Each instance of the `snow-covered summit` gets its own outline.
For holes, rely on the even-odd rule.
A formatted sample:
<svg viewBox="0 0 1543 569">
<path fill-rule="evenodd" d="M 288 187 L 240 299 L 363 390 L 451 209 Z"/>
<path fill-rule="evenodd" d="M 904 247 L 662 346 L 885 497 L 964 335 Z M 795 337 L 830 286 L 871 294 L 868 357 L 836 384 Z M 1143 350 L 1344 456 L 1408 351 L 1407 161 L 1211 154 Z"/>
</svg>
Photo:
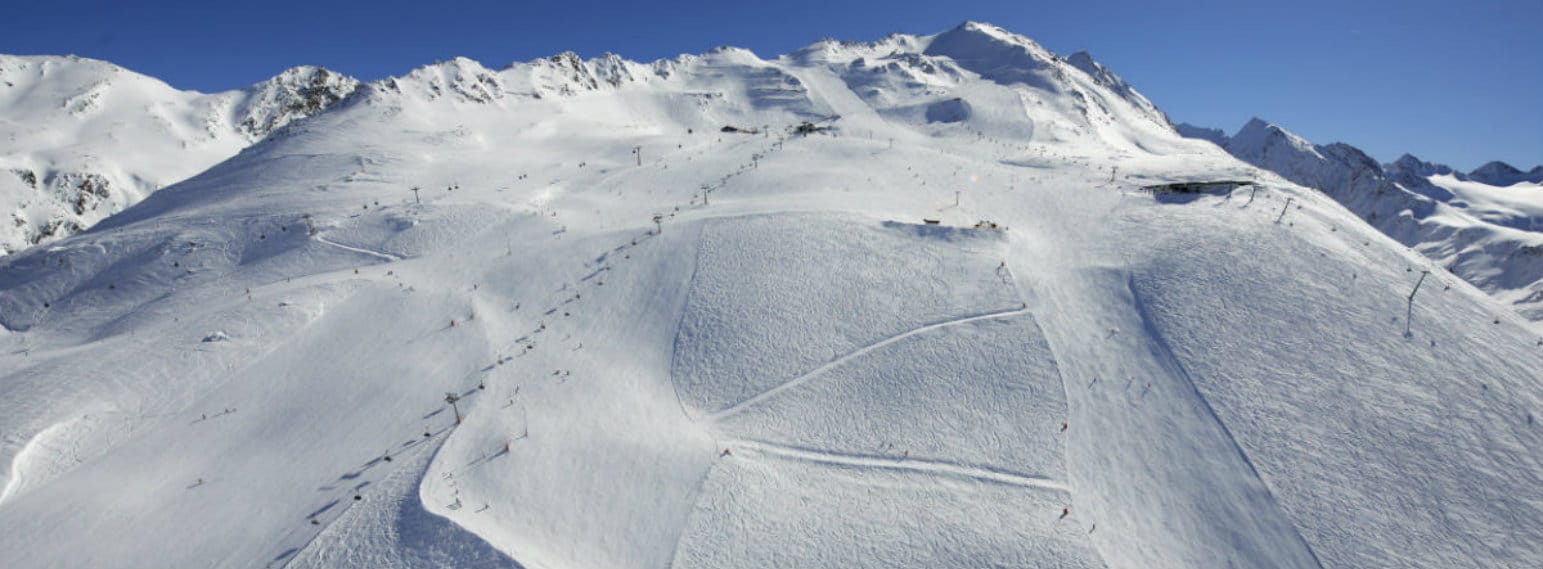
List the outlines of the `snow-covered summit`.
<svg viewBox="0 0 1543 569">
<path fill-rule="evenodd" d="M 1319 158 L 1323 158 L 1316 150 L 1313 144 L 1283 128 L 1257 117 L 1253 117 L 1233 135 L 1227 139 L 1227 149 L 1234 155 L 1251 163 L 1264 157 L 1273 150 L 1296 154 L 1309 155 Z"/>
<path fill-rule="evenodd" d="M 1390 173 L 1398 173 L 1404 175 L 1419 177 L 1427 177 L 1435 175 L 1447 175 L 1455 173 L 1452 168 L 1443 164 L 1428 162 L 1406 153 L 1392 163 L 1384 165 L 1384 169 Z"/>
<path fill-rule="evenodd" d="M 1504 162 L 1498 161 L 1491 161 L 1475 169 L 1467 174 L 1467 179 L 1493 186 L 1509 186 L 1523 182 L 1536 184 L 1543 183 L 1543 166 L 1538 166 L 1529 171 L 1524 172 Z"/>
<path fill-rule="evenodd" d="M 302 66 L 288 69 L 266 81 L 237 92 L 243 96 L 235 109 L 239 129 L 255 141 L 292 122 L 318 113 L 346 98 L 357 88 L 359 82 L 353 78 L 317 66 Z"/>
<path fill-rule="evenodd" d="M 1064 82 L 1056 63 L 1056 56 L 1028 38 L 1016 35 L 992 25 L 973 22 L 967 22 L 955 28 L 929 38 L 924 55 L 947 57 L 984 79 L 1006 85 L 1019 84 L 1057 94 L 1064 90 Z"/>
<path fill-rule="evenodd" d="M 1391 173 L 1420 177 L 1441 176 L 1450 176 L 1463 181 L 1471 181 L 1494 187 L 1505 187 L 1520 184 L 1543 184 L 1543 165 L 1526 172 L 1501 161 L 1491 161 L 1467 173 L 1459 172 L 1447 165 L 1423 161 L 1409 154 L 1405 154 L 1392 163 L 1385 165 L 1384 169 Z"/>
</svg>

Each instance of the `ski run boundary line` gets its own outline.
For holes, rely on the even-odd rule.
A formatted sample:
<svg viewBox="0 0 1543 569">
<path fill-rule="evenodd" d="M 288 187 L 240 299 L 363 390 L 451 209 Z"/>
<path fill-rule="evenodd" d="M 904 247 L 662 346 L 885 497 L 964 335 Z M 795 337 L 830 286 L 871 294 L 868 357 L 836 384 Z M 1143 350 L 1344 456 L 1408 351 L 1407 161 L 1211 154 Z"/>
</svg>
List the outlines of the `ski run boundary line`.
<svg viewBox="0 0 1543 569">
<path fill-rule="evenodd" d="M 939 321 L 890 336 L 830 361 L 806 373 L 733 405 L 708 415 L 707 419 L 715 421 L 734 415 L 743 410 L 802 384 L 831 370 L 851 360 L 910 337 L 937 329 L 983 320 L 1003 318 L 1029 313 L 1027 308 L 1014 308 Z"/>
</svg>

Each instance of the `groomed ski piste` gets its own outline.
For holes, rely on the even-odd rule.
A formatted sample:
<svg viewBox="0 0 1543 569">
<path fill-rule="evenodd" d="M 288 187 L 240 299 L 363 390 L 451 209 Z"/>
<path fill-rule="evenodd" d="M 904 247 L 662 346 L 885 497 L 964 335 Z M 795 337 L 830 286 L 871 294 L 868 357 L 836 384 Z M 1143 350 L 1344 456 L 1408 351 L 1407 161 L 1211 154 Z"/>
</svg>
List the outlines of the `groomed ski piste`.
<svg viewBox="0 0 1543 569">
<path fill-rule="evenodd" d="M 1086 56 L 1063 59 L 995 27 L 971 23 L 935 36 L 893 36 L 867 45 L 824 42 L 770 61 L 735 48 L 651 64 L 562 58 L 493 72 L 459 59 L 365 86 L 346 103 L 300 122 L 81 234 L 0 260 L 0 546 L 7 567 L 533 567 L 1535 567 L 1543 564 L 1543 344 L 1506 307 L 1387 238 L 1327 197 L 1244 165 L 1208 143 L 1180 138 L 1151 104 Z M 1258 179 L 1230 193 L 1166 194 L 1139 189 L 1163 181 Z"/>
</svg>

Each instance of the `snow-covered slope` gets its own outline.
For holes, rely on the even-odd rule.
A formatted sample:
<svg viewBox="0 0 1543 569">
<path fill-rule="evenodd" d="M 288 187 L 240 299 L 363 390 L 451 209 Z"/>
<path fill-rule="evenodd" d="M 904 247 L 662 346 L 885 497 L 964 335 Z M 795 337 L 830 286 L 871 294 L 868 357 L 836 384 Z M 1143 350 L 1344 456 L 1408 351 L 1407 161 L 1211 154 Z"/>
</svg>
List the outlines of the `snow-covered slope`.
<svg viewBox="0 0 1543 569">
<path fill-rule="evenodd" d="M 1355 147 L 1341 143 L 1317 146 L 1278 126 L 1255 118 L 1229 138 L 1217 130 L 1181 125 L 1180 131 L 1188 137 L 1212 141 L 1238 158 L 1299 184 L 1319 189 L 1397 241 L 1424 254 L 1443 269 L 1475 285 L 1510 305 L 1530 321 L 1543 321 L 1543 184 L 1526 181 L 1527 175 L 1496 161 L 1466 174 L 1407 155 L 1389 165 L 1381 165 Z"/>
<path fill-rule="evenodd" d="M 294 67 L 264 82 L 240 90 L 211 94 L 175 90 L 162 82 L 105 62 L 75 57 L 0 55 L 0 216 L 0 256 L 75 233 L 135 203 L 152 192 L 204 170 L 290 122 L 316 113 L 347 96 L 358 84 L 353 79 L 316 67 Z"/>
<path fill-rule="evenodd" d="M 461 58 L 365 86 L 362 93 L 78 235 L 0 260 L 1 547 L 9 567 L 1117 567 L 1522 567 L 1543 563 L 1543 425 L 1543 347 L 1501 304 L 1465 283 L 1433 274 L 1408 302 L 1427 264 L 1315 191 L 1277 180 L 1248 195 L 1153 195 L 1134 188 L 1157 180 L 1235 178 L 1252 170 L 1209 144 L 1182 138 L 1129 96 L 1019 37 L 973 22 L 937 36 L 893 36 L 871 43 L 822 42 L 775 60 L 731 48 L 649 64 L 561 56 L 495 71 Z"/>
</svg>

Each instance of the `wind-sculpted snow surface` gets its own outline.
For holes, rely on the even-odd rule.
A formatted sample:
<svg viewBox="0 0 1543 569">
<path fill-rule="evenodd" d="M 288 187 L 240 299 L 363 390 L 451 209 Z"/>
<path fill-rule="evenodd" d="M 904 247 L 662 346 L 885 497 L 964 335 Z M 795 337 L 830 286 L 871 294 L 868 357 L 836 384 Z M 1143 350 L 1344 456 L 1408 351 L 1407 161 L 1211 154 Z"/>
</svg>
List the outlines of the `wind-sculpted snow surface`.
<svg viewBox="0 0 1543 569">
<path fill-rule="evenodd" d="M 999 232 L 938 229 L 933 238 L 919 238 L 903 225 L 880 227 L 862 220 L 823 216 L 766 216 L 712 221 L 703 229 L 702 243 L 672 368 L 684 402 L 707 414 L 735 405 L 861 347 L 915 328 L 953 318 L 1012 309 L 1021 302 L 1004 273 L 994 272 L 1003 246 Z"/>
<path fill-rule="evenodd" d="M 1060 491 L 943 476 L 918 468 L 876 466 L 835 467 L 819 461 L 752 449 L 744 449 L 715 470 L 703 489 L 704 498 L 686 531 L 673 566 L 695 568 L 738 567 L 1040 567 L 1095 568 L 1104 566 L 1080 526 L 1044 513 L 1058 511 L 1064 499 Z M 845 545 L 837 548 L 827 546 L 832 540 Z"/>
<path fill-rule="evenodd" d="M 796 386 L 716 418 L 725 431 L 780 444 L 858 455 L 870 454 L 959 463 L 1064 480 L 1064 449 L 1059 433 L 1067 413 L 1061 380 L 1054 360 L 1032 316 L 1021 311 L 942 323 L 882 346 L 789 382 Z"/>
<path fill-rule="evenodd" d="M 999 260 L 1006 243 L 1001 232 L 869 221 L 845 216 L 785 215 L 715 220 L 702 232 L 698 260 L 676 347 L 673 374 L 684 400 L 714 423 L 723 452 L 698 496 L 696 509 L 678 544 L 675 564 L 689 567 L 742 566 L 976 566 L 984 562 L 1019 564 L 1052 559 L 1065 566 L 1101 566 L 1079 529 L 1050 515 L 1066 498 L 1061 424 L 1067 416 L 1061 380 L 1043 337 L 1022 302 L 1012 272 Z M 982 521 L 967 503 L 987 498 L 1014 511 L 1001 520 Z M 775 545 L 752 537 L 775 528 L 799 528 Z M 843 536 L 840 548 L 821 544 L 832 536 Z"/>
<path fill-rule="evenodd" d="M 1310 193 L 1260 198 L 1270 211 L 1232 199 L 1210 198 L 1181 207 L 1131 208 L 1121 218 L 1152 237 L 1128 243 L 1121 254 L 1131 299 L 1142 315 L 1144 336 L 1158 339 L 1186 381 L 1182 387 L 1203 401 L 1202 413 L 1218 423 L 1269 495 L 1255 513 L 1274 511 L 1289 519 L 1318 564 L 1329 567 L 1383 565 L 1424 567 L 1532 566 L 1543 560 L 1543 549 L 1524 536 L 1539 535 L 1542 505 L 1528 489 L 1543 483 L 1543 462 L 1533 450 L 1543 445 L 1536 418 L 1540 400 L 1535 371 L 1543 359 L 1516 318 L 1497 314 L 1489 299 L 1456 279 L 1432 273 L 1417 291 L 1425 260 L 1367 237 L 1370 227 L 1345 228 L 1341 209 Z M 1126 381 L 1089 383 L 1089 390 L 1116 390 L 1144 407 L 1173 387 L 1137 375 Z M 1108 338 L 1128 337 L 1130 326 L 1111 326 Z M 1234 233 L 1226 242 L 1203 238 L 1224 228 Z"/>
<path fill-rule="evenodd" d="M 1543 502 L 1532 489 L 1543 487 L 1543 457 L 1525 450 L 1543 446 L 1536 419 L 1539 403 L 1536 347 L 1509 340 L 1511 321 L 1498 324 L 1471 304 L 1443 302 L 1472 292 L 1429 281 L 1415 297 L 1412 312 L 1405 313 L 1404 300 L 1420 277 L 1402 259 L 1374 251 L 1364 267 L 1322 263 L 1322 258 L 1349 245 L 1340 239 L 1291 239 L 1269 245 L 1253 240 L 1218 243 L 1174 237 L 1152 245 L 1171 252 L 1165 262 L 1139 265 L 1133 287 L 1151 313 L 1155 331 L 1167 339 L 1205 396 L 1254 463 L 1326 566 L 1522 567 L 1543 564 L 1543 548 L 1528 536 L 1543 536 Z M 1186 216 L 1149 221 L 1167 228 L 1207 221 Z M 1191 308 L 1205 302 L 1230 309 L 1199 313 Z M 1227 282 L 1229 286 L 1198 290 L 1194 282 Z M 1269 302 L 1248 291 L 1272 290 Z M 1447 325 L 1469 322 L 1459 333 Z"/>
</svg>

